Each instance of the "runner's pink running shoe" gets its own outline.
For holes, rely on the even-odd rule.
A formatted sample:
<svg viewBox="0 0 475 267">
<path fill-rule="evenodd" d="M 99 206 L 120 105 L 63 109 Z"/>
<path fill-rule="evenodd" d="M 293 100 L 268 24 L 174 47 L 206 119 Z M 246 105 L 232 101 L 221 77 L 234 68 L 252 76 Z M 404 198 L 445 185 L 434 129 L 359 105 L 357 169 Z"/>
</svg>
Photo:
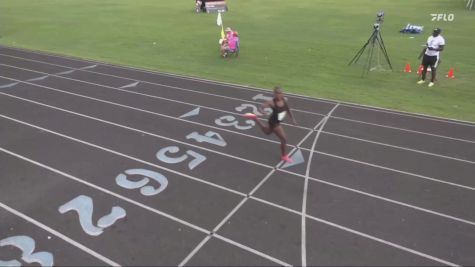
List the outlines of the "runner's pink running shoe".
<svg viewBox="0 0 475 267">
<path fill-rule="evenodd" d="M 257 115 L 256 115 L 252 113 L 245 113 L 244 116 L 245 117 L 249 119 L 255 119 L 253 120 L 257 119 Z"/>
<path fill-rule="evenodd" d="M 292 163 L 294 161 L 287 155 L 285 155 L 281 157 L 281 160 L 284 161 L 288 163 Z"/>
</svg>

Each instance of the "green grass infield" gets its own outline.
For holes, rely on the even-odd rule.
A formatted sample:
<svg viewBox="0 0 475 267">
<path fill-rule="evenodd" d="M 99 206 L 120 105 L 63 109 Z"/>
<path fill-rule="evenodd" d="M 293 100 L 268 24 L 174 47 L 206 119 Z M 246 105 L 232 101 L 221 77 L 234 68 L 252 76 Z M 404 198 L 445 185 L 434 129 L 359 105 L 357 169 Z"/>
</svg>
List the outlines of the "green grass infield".
<svg viewBox="0 0 475 267">
<path fill-rule="evenodd" d="M 219 28 L 216 24 L 216 14 L 195 14 L 194 0 L 0 0 L 0 44 L 38 50 L 161 71 L 265 88 L 282 85 L 286 91 L 298 94 L 470 121 L 475 121 L 475 11 L 467 11 L 463 0 L 291 0 L 227 0 L 230 12 L 223 14 L 224 24 L 239 31 L 242 49 L 238 58 L 223 59 L 219 57 Z M 380 29 L 394 70 L 390 72 L 372 72 L 362 78 L 363 65 L 347 66 L 349 62 L 371 35 L 377 12 L 384 9 L 385 20 Z M 447 44 L 442 54 L 442 63 L 439 68 L 436 86 L 417 85 L 418 56 L 433 27 L 440 27 Z M 408 23 L 424 26 L 424 33 L 416 35 L 398 33 Z M 455 79 L 445 78 L 448 69 L 455 68 Z M 414 72 L 404 74 L 404 68 L 408 62 Z M 437 22 L 430 14 L 445 14 Z"/>
</svg>

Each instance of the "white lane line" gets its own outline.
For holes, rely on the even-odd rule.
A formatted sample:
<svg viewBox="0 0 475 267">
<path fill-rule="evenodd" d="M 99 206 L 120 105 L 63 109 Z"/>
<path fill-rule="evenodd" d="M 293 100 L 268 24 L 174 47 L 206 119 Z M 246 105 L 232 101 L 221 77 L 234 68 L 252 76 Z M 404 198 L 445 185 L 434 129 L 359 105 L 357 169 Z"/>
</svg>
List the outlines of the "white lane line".
<svg viewBox="0 0 475 267">
<path fill-rule="evenodd" d="M 386 108 L 348 102 L 307 96 L 294 93 L 287 93 L 285 94 L 290 95 L 296 98 L 306 100 L 312 102 L 319 102 L 325 104 L 334 104 L 338 103 L 342 106 L 360 109 L 370 110 L 374 112 L 389 113 L 400 116 L 437 121 L 450 124 L 456 124 L 471 127 L 475 127 L 473 122 L 444 117 L 432 116 L 425 114 L 413 112 L 409 113 L 401 111 Z M 265 93 L 272 94 L 272 90 L 250 86 L 224 82 L 220 82 L 196 77 L 192 77 L 178 74 L 168 73 L 142 69 L 129 66 L 114 65 L 106 62 L 100 62 L 98 63 L 106 67 L 116 68 L 128 70 L 135 70 L 144 73 L 180 78 L 182 79 L 196 81 L 223 86 L 227 86 L 239 89 L 248 90 L 260 93 Z M 118 77 L 127 78 L 122 76 L 116 76 Z M 22 59 L 28 59 L 19 57 Z M 41 62 L 47 64 L 47 62 Z M 304 112 L 306 111 L 302 110 L 300 111 Z"/>
<path fill-rule="evenodd" d="M 219 239 L 223 241 L 227 242 L 236 246 L 252 253 L 260 256 L 282 266 L 293 266 L 290 264 L 285 262 L 268 255 L 261 252 L 257 250 L 251 248 L 240 243 L 238 243 L 230 239 L 225 237 L 218 234 L 215 234 L 214 236 Z"/>
<path fill-rule="evenodd" d="M 229 212 L 213 230 L 213 233 L 217 233 L 221 228 L 236 212 L 247 202 L 247 198 L 243 198 L 231 211 L 232 212 Z"/>
<path fill-rule="evenodd" d="M 410 117 L 419 119 L 426 120 L 434 121 L 448 124 L 452 124 L 470 127 L 475 127 L 475 125 L 473 122 L 455 119 L 444 117 L 430 116 L 426 114 L 418 113 L 416 112 L 406 113 L 402 111 L 392 110 L 387 108 L 379 107 L 368 105 L 360 105 L 352 103 L 346 102 L 341 102 L 347 107 L 358 109 L 369 110 L 373 112 L 377 112 L 386 113 L 403 117 Z"/>
<path fill-rule="evenodd" d="M 73 95 L 97 101 L 119 106 L 130 109 L 136 110 L 142 112 L 148 113 L 159 116 L 184 121 L 195 124 L 225 131 L 245 136 L 274 143 L 279 143 L 273 140 L 263 138 L 234 131 L 217 127 L 195 122 L 174 117 L 166 115 L 137 108 L 108 101 L 74 93 L 57 89 L 51 87 L 25 82 L 20 81 L 15 79 L 7 78 L 9 79 L 36 86 L 51 90 Z M 426 152 L 412 150 L 413 152 L 424 153 L 429 155 L 436 156 L 448 159 L 461 161 L 466 162 L 466 160 L 454 158 L 442 155 Z M 397 146 L 388 145 L 399 149 L 410 150 L 405 148 Z M 109 89 L 118 90 L 122 90 L 111 87 Z M 301 149 L 308 151 L 307 147 Z M 182 104 L 186 104 L 191 105 L 191 104 L 182 102 Z M 359 141 L 370 141 L 365 139 Z M 310 128 L 302 127 L 307 130 Z M 353 138 L 345 136 L 343 137 L 349 138 Z M 295 151 L 291 151 L 290 155 L 291 154 Z M 374 166 L 380 166 L 375 164 L 374 164 Z M 467 163 L 472 163 L 471 161 Z M 0 64 L 1 65 L 5 64 Z"/>
<path fill-rule="evenodd" d="M 278 143 L 277 141 L 272 140 L 245 134 L 243 133 L 237 132 L 230 130 L 204 124 L 194 122 L 178 118 L 173 117 L 159 113 L 152 112 L 133 107 L 116 103 L 82 95 L 45 86 L 26 82 L 23 83 L 44 88 L 47 89 L 64 93 L 82 97 L 98 101 L 131 109 L 136 110 L 142 112 L 150 113 L 154 115 L 165 117 L 173 119 L 176 119 L 199 125 L 212 127 L 213 128 L 234 133 L 261 140 L 265 140 L 269 142 Z M 427 152 L 412 150 L 403 147 L 387 145 L 393 147 L 400 149 L 413 151 L 417 153 L 422 153 L 443 158 L 460 161 L 467 162 L 466 160 L 454 158 L 442 155 Z M 361 139 L 361 140 L 347 136 L 333 134 L 336 135 L 361 141 L 366 141 L 370 142 L 372 141 Z M 9 79 L 21 82 L 23 82 L 16 79 L 8 78 Z M 307 147 L 302 149 L 308 151 Z M 116 89 L 112 87 L 112 89 L 117 90 L 122 90 L 120 89 Z M 295 151 L 291 151 L 290 155 L 291 154 Z M 183 104 L 188 104 L 187 102 Z M 307 127 L 303 129 L 308 129 Z M 5 64 L 0 64 L 1 65 Z"/>
<path fill-rule="evenodd" d="M 241 202 L 236 205 L 235 208 L 230 211 L 213 230 L 213 233 L 217 233 L 222 226 L 239 210 L 256 191 L 265 183 L 278 168 L 284 164 L 281 160 L 257 185 L 256 185 L 246 197 L 241 200 Z M 185 258 L 182 262 L 183 266 L 192 258 L 209 239 L 204 238 L 206 239 L 197 246 L 201 246 L 192 250 Z M 299 142 L 299 144 L 303 143 L 314 130 L 310 130 L 308 134 Z M 291 152 L 289 153 L 290 155 L 294 152 L 296 148 L 293 148 Z M 316 127 L 322 123 L 324 119 L 322 119 L 317 125 Z"/>
<path fill-rule="evenodd" d="M 412 176 L 416 177 L 430 180 L 442 183 L 467 189 L 473 190 L 473 188 L 462 185 L 441 180 L 429 177 L 411 173 L 397 170 L 386 167 L 381 166 L 364 162 L 351 159 L 334 155 L 319 151 L 316 152 L 319 153 L 332 157 L 360 164 L 369 166 L 386 170 L 401 173 Z M 37 102 L 31 100 L 25 99 L 7 94 L 3 93 L 0 93 L 0 94 L 30 102 L 52 108 L 59 109 L 59 108 L 54 107 L 50 106 Z M 291 154 L 296 150 L 295 146 L 290 153 Z M 272 166 L 266 165 L 262 165 L 260 166 L 269 167 L 269 168 Z M 311 132 L 309 132 L 305 138 L 302 140 L 305 140 Z M 71 112 L 66 110 L 60 109 L 62 111 L 68 112 L 72 113 Z M 74 113 L 72 114 L 81 115 L 78 113 Z"/>
<path fill-rule="evenodd" d="M 342 138 L 354 140 L 366 143 L 369 143 L 392 148 L 418 153 L 432 156 L 437 157 L 458 161 L 471 164 L 475 164 L 475 161 L 474 161 L 458 158 L 448 156 L 424 151 L 415 149 L 411 149 L 411 148 L 393 145 L 380 142 L 353 137 L 326 131 L 322 131 L 322 133 L 329 135 L 341 137 Z"/>
<path fill-rule="evenodd" d="M 441 135 L 424 132 L 409 129 L 401 128 L 393 126 L 383 125 L 375 123 L 360 121 L 355 120 L 336 116 L 333 116 L 333 118 L 348 121 L 354 122 L 362 124 L 370 125 L 395 130 L 413 133 L 441 138 L 456 141 L 464 142 L 468 143 L 475 144 L 475 140 L 470 140 L 452 137 L 445 136 Z"/>
<path fill-rule="evenodd" d="M 393 130 L 397 130 L 404 131 L 421 134 L 453 140 L 457 141 L 473 143 L 475 144 L 475 141 L 434 134 L 430 133 L 413 130 L 391 126 L 356 120 L 342 117 L 334 116 L 336 118 L 353 122 L 370 125 L 393 129 Z M 243 101 L 256 104 L 260 104 L 260 102 L 231 97 L 225 96 L 204 92 L 173 86 L 162 84 L 149 82 L 145 81 L 141 81 L 141 82 L 149 84 L 161 86 L 174 89 L 200 94 L 208 95 L 228 99 L 238 101 Z M 298 112 L 306 113 L 321 116 L 325 116 L 325 114 L 296 109 L 292 109 Z M 93 73 L 125 79 L 130 79 L 124 77 L 107 74 L 105 74 L 98 72 L 93 72 Z M 305 127 L 294 126 L 290 124 L 284 123 L 284 125 L 288 125 L 292 127 L 303 128 L 309 130 Z M 211 107 L 204 107 L 213 110 L 218 110 Z M 153 95 L 149 95 L 143 94 L 149 97 L 154 97 Z M 75 80 L 80 82 L 89 83 L 85 81 Z M 178 101 L 174 100 L 164 98 L 167 100 L 172 101 Z M 93 85 L 104 86 L 99 84 L 98 84 Z M 9 67 L 14 67 L 13 65 Z M 189 102 L 185 104 L 190 104 Z"/>
<path fill-rule="evenodd" d="M 373 123 L 361 121 L 357 120 L 335 116 L 333 117 L 336 118 L 354 122 L 364 124 L 382 127 L 389 128 L 395 130 L 405 131 L 415 133 L 438 137 L 453 140 L 465 142 L 475 143 L 475 141 L 469 140 L 434 134 L 407 129 Z M 253 103 L 259 103 L 247 100 L 219 95 L 187 89 L 179 87 L 156 83 L 149 82 L 145 81 L 141 81 L 141 82 L 159 86 L 168 87 L 174 89 L 182 90 L 199 94 L 204 94 L 224 98 L 241 101 L 245 101 Z M 101 72 L 87 71 L 89 72 L 117 78 L 133 80 L 130 78 L 102 73 Z M 324 114 L 307 111 L 297 109 L 293 109 L 297 112 L 302 112 L 322 116 L 324 116 Z M 33 60 L 29 60 L 45 64 L 59 66 L 63 67 L 70 68 L 62 65 L 55 64 L 39 61 Z M 469 126 L 475 126 L 472 122 Z M 24 60 L 28 60 L 30 59 L 18 58 Z M 7 65 L 3 64 L 6 66 L 15 67 L 13 66 Z"/>
<path fill-rule="evenodd" d="M 216 233 L 230 218 L 232 216 L 246 203 L 248 199 L 248 195 L 247 195 L 225 216 L 223 220 L 220 221 L 217 226 L 213 229 L 213 233 Z M 187 264 L 190 259 L 204 246 L 209 239 L 210 238 L 205 238 L 202 242 L 189 253 L 182 262 L 181 261 L 182 266 Z M 272 169 L 260 183 L 254 187 L 254 189 L 250 192 L 254 192 L 274 173 L 276 169 Z M 250 195 L 253 193 L 249 194 Z M 216 234 L 214 235 L 217 236 Z"/>
<path fill-rule="evenodd" d="M 8 150 L 0 147 L 0 151 L 45 169 L 87 186 L 100 191 L 104 193 L 120 199 L 138 207 L 149 211 L 158 215 L 160 215 L 174 221 L 189 227 L 193 229 L 206 234 L 210 234 L 210 231 L 194 224 L 186 221 L 167 213 L 161 211 L 139 202 L 134 200 L 111 191 L 105 188 L 96 185 L 64 172 L 46 165 L 23 156 Z M 220 236 L 216 237 L 226 242 L 244 249 L 262 257 L 269 259 L 271 259 L 275 262 L 280 262 L 280 261 L 270 256 L 251 248 L 227 238 Z M 113 265 L 117 266 L 118 264 Z"/>
<path fill-rule="evenodd" d="M 422 211 L 434 214 L 451 219 L 455 220 L 474 225 L 474 223 L 470 221 L 459 218 L 441 213 L 426 209 L 416 206 L 397 201 L 387 198 L 357 190 L 347 187 L 342 186 L 337 184 L 329 183 L 325 181 L 314 178 L 310 178 L 316 181 L 324 183 L 332 186 L 358 193 L 382 200 L 390 202 L 408 207 Z M 60 134 L 53 131 L 37 126 L 17 120 L 4 115 L 0 115 L 1 117 L 12 120 L 16 122 L 21 123 L 46 131 L 50 132 L 54 134 Z M 282 169 L 278 170 L 299 176 L 306 178 L 303 175 Z M 9 94 L 0 93 L 1 94 L 11 97 L 16 98 L 23 99 L 18 97 L 9 95 Z M 307 138 L 313 132 L 309 132 L 300 143 Z M 30 102 L 36 102 L 24 98 L 25 101 Z M 271 168 L 273 166 L 263 165 L 263 167 L 267 167 Z M 345 160 L 353 161 L 353 160 L 345 158 L 341 158 Z M 71 111 L 63 110 L 66 112 L 70 112 Z M 291 154 L 295 148 L 289 153 Z M 44 104 L 43 104 L 39 103 L 42 105 L 49 106 Z M 366 163 L 359 162 L 359 163 L 366 164 Z M 55 108 L 54 106 L 50 108 Z"/>
<path fill-rule="evenodd" d="M 394 248 L 413 254 L 426 258 L 430 260 L 445 264 L 451 266 L 460 266 L 460 265 L 435 257 L 401 245 L 379 238 L 375 236 L 364 233 L 347 227 L 342 225 L 338 224 L 307 214 L 306 213 L 305 217 L 310 220 L 317 222 L 336 228 L 345 232 L 348 232 L 361 237 L 366 238 L 371 240 Z M 280 209 L 285 210 L 291 213 L 301 216 L 304 214 L 275 203 L 252 196 L 251 199 Z"/>
<path fill-rule="evenodd" d="M 164 216 L 173 220 L 180 222 L 204 233 L 208 234 L 209 231 L 199 227 L 193 225 L 179 219 L 175 217 L 159 211 L 154 209 L 135 201 L 114 193 L 108 190 L 94 185 L 75 177 L 55 169 L 22 156 L 2 148 L 0 148 L 0 151 L 17 157 L 44 168 L 62 175 L 73 180 L 77 181 L 112 195 L 129 202 L 133 204 L 141 207 Z M 312 219 L 335 227 L 339 225 L 323 220 L 317 218 L 309 215 L 306 216 Z M 349 233 L 350 232 L 361 235 L 367 237 L 370 235 L 362 234 L 358 234 L 361 233 L 350 229 Z M 303 213 L 286 208 L 283 209 L 297 214 L 301 214 Z M 350 228 L 348 228 L 342 226 L 338 227 L 345 230 Z M 252 198 L 264 202 L 268 201 L 262 200 L 254 197 Z M 274 204 L 272 205 L 277 207 L 280 205 Z M 253 249 L 249 248 L 249 251 L 254 251 Z M 375 241 L 382 242 L 379 239 Z M 389 241 L 388 244 L 392 244 Z"/>
<path fill-rule="evenodd" d="M 92 65 L 84 67 L 79 68 L 77 69 L 82 70 L 91 69 L 97 67 L 97 64 L 93 65 Z"/>
<path fill-rule="evenodd" d="M 14 82 L 12 83 L 11 83 L 3 85 L 0 86 L 0 89 L 9 88 L 14 86 L 18 84 L 20 82 Z"/>
<path fill-rule="evenodd" d="M 163 216 L 171 220 L 187 226 L 208 235 L 209 231 L 201 227 L 178 218 L 174 216 L 151 207 L 143 204 L 139 202 L 114 192 L 102 187 L 98 186 L 87 181 L 54 168 L 31 159 L 1 147 L 0 146 L 0 151 L 30 163 L 36 166 L 40 167 L 69 179 L 77 182 L 92 188 L 100 191 L 111 196 L 118 198 L 131 204 L 142 208 L 152 212 L 159 215 Z"/>
<path fill-rule="evenodd" d="M 401 128 L 386 125 L 382 125 L 374 123 L 367 122 L 335 116 L 332 117 L 358 123 L 376 126 L 396 130 L 403 131 L 425 135 L 448 139 L 458 141 L 464 142 L 475 143 L 475 141 L 445 136 L 423 132 Z M 140 82 L 151 84 L 155 85 L 167 87 L 174 89 L 183 90 L 199 94 L 206 94 L 218 97 L 226 98 L 239 101 L 243 101 L 253 103 L 258 103 L 252 101 L 236 98 L 229 97 L 202 92 L 197 91 L 189 89 L 180 88 L 180 87 L 171 86 L 143 81 Z M 118 76 L 101 73 L 102 72 L 87 71 L 87 72 L 124 79 L 131 79 Z M 293 110 L 300 112 L 305 112 L 320 116 L 324 116 L 325 114 L 303 111 L 296 109 Z M 58 64 L 46 63 L 41 61 L 29 60 L 49 65 L 53 65 L 57 66 L 66 67 Z M 3 65 L 35 72 L 42 73 L 37 71 L 17 67 L 5 64 L 1 64 Z M 87 83 L 89 82 L 76 79 L 69 78 L 68 79 L 72 80 Z M 144 94 L 145 96 L 159 98 L 158 96 L 148 95 Z M 211 107 L 204 107 L 213 110 L 218 110 Z M 176 100 L 161 98 L 170 101 L 178 101 Z M 61 76 L 57 76 L 60 78 L 66 78 L 68 77 Z M 104 87 L 104 85 L 96 84 L 92 83 L 95 85 L 102 86 Z M 182 102 L 185 104 L 190 104 L 188 103 Z M 70 68 L 69 66 L 65 68 Z M 289 125 L 288 123 L 284 125 Z"/>
<path fill-rule="evenodd" d="M 97 74 L 109 77 L 119 78 L 124 80 L 137 81 L 141 83 L 159 86 L 184 91 L 191 92 L 196 94 L 207 95 L 225 99 L 240 101 L 244 101 L 250 103 L 259 104 L 261 103 L 251 100 L 246 100 L 238 98 L 232 97 L 216 94 L 200 91 L 185 88 L 164 84 L 154 82 L 150 82 L 142 80 L 138 80 L 131 78 L 104 73 L 96 71 L 90 71 L 83 68 L 74 68 L 58 64 L 49 63 L 41 61 L 34 60 L 2 54 L 0 52 L 0 55 L 6 56 L 33 62 L 42 63 L 42 64 L 56 66 L 65 68 L 69 68 L 75 70 L 79 70 L 85 72 Z M 296 109 L 292 109 L 297 112 L 323 116 L 325 114 L 322 114 L 310 111 Z M 7 64 L 1 64 L 9 67 L 17 68 L 34 72 L 41 72 L 36 70 L 19 67 Z M 60 76 L 58 77 L 68 78 L 64 76 Z M 78 81 L 87 82 L 82 80 L 76 80 Z M 101 86 L 103 85 L 97 84 Z"/>
<path fill-rule="evenodd" d="M 302 210 L 301 225 L 301 258 L 302 266 L 305 267 L 307 266 L 307 258 L 306 253 L 307 249 L 306 242 L 306 224 L 307 204 L 308 186 L 308 182 L 310 175 L 310 171 L 312 160 L 314 154 L 313 151 L 314 151 L 321 132 L 331 115 L 337 108 L 340 104 L 336 104 L 328 114 L 322 121 L 323 121 L 317 132 L 313 142 L 309 157 L 307 164 L 305 176 L 304 187 L 302 201 L 302 207 L 301 212 Z"/>
<path fill-rule="evenodd" d="M 4 46 L 5 48 L 54 57 L 62 59 L 68 59 L 83 63 L 86 62 L 98 64 L 108 67 L 113 68 L 133 71 L 137 71 L 158 76 L 165 76 L 179 78 L 186 80 L 197 81 L 217 85 L 233 87 L 239 89 L 248 90 L 263 93 L 267 93 L 271 94 L 271 91 L 267 89 L 250 86 L 224 82 L 220 82 L 201 78 L 163 72 L 142 69 L 130 66 L 126 66 L 116 65 L 105 62 L 90 60 L 79 59 L 63 55 L 58 55 L 41 51 L 36 51 Z M 326 104 L 333 104 L 340 103 L 341 106 L 345 106 L 360 109 L 370 110 L 374 112 L 388 113 L 405 117 L 412 117 L 422 119 L 437 121 L 450 124 L 456 124 L 471 127 L 475 127 L 473 122 L 449 118 L 434 116 L 412 112 L 410 113 L 379 107 L 342 101 L 312 97 L 307 96 L 294 93 L 286 93 L 289 95 L 305 100 L 313 102 L 320 102 Z M 66 67 L 66 66 L 51 63 L 43 61 L 32 60 L 27 58 L 9 55 L 0 53 L 0 55 L 47 64 L 56 65 Z M 122 76 L 116 76 L 125 79 L 132 79 Z M 105 75 L 109 75 L 111 74 L 101 73 Z"/>
<path fill-rule="evenodd" d="M 140 82 L 136 82 L 129 84 L 119 87 L 120 89 L 131 88 L 136 87 L 139 83 Z"/>
<path fill-rule="evenodd" d="M 305 214 L 306 218 L 311 220 L 317 222 L 336 228 L 340 230 L 354 234 L 374 241 L 401 250 L 432 260 L 452 266 L 460 266 L 441 259 L 415 250 L 377 237 L 349 228 L 326 220 L 307 214 Z M 280 209 L 285 210 L 291 213 L 301 216 L 304 214 L 302 213 L 297 211 L 275 203 L 252 196 L 251 195 L 251 199 Z"/>
<path fill-rule="evenodd" d="M 446 265 L 453 266 L 461 266 L 457 264 L 447 261 L 413 249 L 382 239 L 375 236 L 371 235 L 349 228 L 345 226 L 328 221 L 308 214 L 306 214 L 307 219 L 327 225 L 336 228 L 345 232 L 348 232 L 374 241 L 397 249 L 405 251 L 409 253 L 414 254 Z M 275 203 L 252 196 L 252 199 L 265 204 L 302 216 L 302 213 L 295 210 L 290 209 Z"/>
<path fill-rule="evenodd" d="M 152 95 L 124 89 L 126 87 L 114 87 L 110 86 L 82 80 L 60 75 L 54 74 L 48 74 L 48 75 L 52 77 L 69 80 L 92 85 L 113 90 L 120 91 L 125 93 L 138 95 L 150 98 L 163 100 L 165 101 L 177 103 L 186 105 L 190 106 L 201 107 L 205 109 L 227 113 L 240 116 L 243 114 L 232 111 L 228 111 L 215 108 L 208 106 L 199 105 L 183 101 Z M 0 63 L 0 66 L 3 66 L 11 68 L 19 69 L 31 72 L 42 74 L 47 74 L 46 73 L 34 70 L 18 67 Z M 281 123 L 284 125 L 288 125 L 297 128 L 308 130 L 308 127 L 291 125 L 287 123 Z M 12 80 L 21 81 L 14 78 L 3 77 Z M 247 102 L 251 102 L 253 101 L 240 100 L 240 101 Z M 96 73 L 92 71 L 88 71 L 86 72 Z M 164 85 L 164 87 L 170 87 L 165 85 Z M 46 86 L 51 89 L 54 88 Z M 39 85 L 38 83 L 33 85 Z M 260 103 L 258 102 L 254 102 L 252 103 Z M 81 70 L 79 69 L 73 69 L 76 70 Z M 102 73 L 97 73 L 102 75 Z M 259 120 L 264 120 L 263 118 Z M 240 99 L 236 99 L 234 100 L 238 100 Z M 55 88 L 54 89 L 59 90 Z"/>
<path fill-rule="evenodd" d="M 35 104 L 41 106 L 56 110 L 74 115 L 92 120 L 111 125 L 125 129 L 143 134 L 172 142 L 177 143 L 196 148 L 213 153 L 227 157 L 256 165 L 267 168 L 274 168 L 273 166 L 261 163 L 251 160 L 210 149 L 194 144 L 181 141 L 176 139 L 170 138 L 149 132 L 131 127 L 112 122 L 80 113 L 45 104 L 43 103 L 4 93 L 0 92 L 0 95 L 2 95 L 23 101 Z"/>
<path fill-rule="evenodd" d="M 222 226 L 239 210 L 256 191 L 267 181 L 278 168 L 284 164 L 282 160 L 257 184 L 245 198 L 243 198 L 241 202 L 224 217 L 224 218 L 213 230 L 214 233 L 217 233 Z M 187 263 L 199 250 L 201 248 L 196 248 L 191 251 L 189 255 L 182 261 L 183 265 Z M 310 135 L 313 131 L 313 128 L 299 143 L 299 145 L 303 143 Z M 316 128 L 324 122 L 325 118 L 324 118 L 314 127 Z M 290 155 L 296 150 L 298 146 L 293 148 L 291 152 L 289 153 Z M 198 246 L 202 246 L 207 242 L 201 242 Z"/>
<path fill-rule="evenodd" d="M 203 183 L 208 185 L 212 187 L 218 188 L 228 192 L 236 194 L 241 196 L 245 196 L 245 194 L 235 190 L 204 180 L 197 178 L 193 176 L 170 169 L 138 158 L 131 156 L 97 145 L 66 135 L 53 131 L 25 122 L 16 119 L 0 114 L 0 117 L 31 127 L 62 137 L 66 139 L 80 143 L 89 146 L 117 155 L 121 157 L 127 158 L 140 163 L 160 169 L 177 175 L 182 176 L 191 180 Z"/>
<path fill-rule="evenodd" d="M 402 111 L 394 110 L 386 108 L 368 105 L 352 103 L 338 100 L 326 99 L 297 94 L 295 93 L 285 93 L 299 99 L 300 99 L 327 104 L 339 104 L 343 106 L 360 109 L 370 110 L 375 112 L 390 113 L 400 116 L 404 116 L 436 121 L 452 124 L 456 124 L 464 126 L 475 127 L 473 122 L 444 117 L 432 116 L 425 114 L 413 112 L 409 113 Z M 160 76 L 180 78 L 186 80 L 197 81 L 216 85 L 232 87 L 238 89 L 248 90 L 260 93 L 265 93 L 272 94 L 272 91 L 268 89 L 255 87 L 247 85 L 236 84 L 232 83 L 215 81 L 202 78 L 187 76 L 183 75 L 136 68 L 137 67 L 116 65 L 105 62 L 99 62 L 102 66 L 140 72 Z M 52 54 L 52 56 L 61 57 L 57 55 Z M 28 60 L 28 59 L 20 57 L 18 58 Z M 41 61 L 43 63 L 48 64 L 50 63 Z M 127 78 L 122 76 L 116 76 L 118 77 Z"/>
<path fill-rule="evenodd" d="M 442 217 L 452 220 L 475 226 L 475 221 L 472 221 L 453 216 L 439 212 L 417 206 L 406 203 L 381 196 L 363 191 L 356 189 L 344 186 L 327 181 L 312 177 L 307 178 L 313 181 L 319 183 L 327 185 L 348 191 L 366 196 L 372 198 L 380 200 L 402 206 L 416 210 L 431 214 Z M 279 171 L 287 173 L 305 179 L 305 175 L 300 174 L 292 172 L 287 170 L 279 169 Z M 328 179 L 331 180 L 333 179 Z"/>
<path fill-rule="evenodd" d="M 77 70 L 78 69 L 74 69 L 66 71 L 65 71 L 54 74 L 51 74 L 52 77 L 53 75 L 56 76 L 67 74 L 70 74 Z M 4 65 L 3 63 L 2 65 Z M 25 70 L 27 70 L 26 68 Z"/>
<path fill-rule="evenodd" d="M 385 128 L 388 128 L 393 130 L 402 131 L 424 135 L 427 135 L 451 140 L 455 141 L 466 142 L 475 144 L 475 141 L 457 138 L 434 134 L 412 130 L 390 126 L 367 122 L 344 118 L 336 116 L 332 116 L 334 118 L 354 122 L 369 125 Z M 56 77 L 90 84 L 116 90 L 124 91 L 130 93 L 141 95 L 147 97 L 165 100 L 182 104 L 200 106 L 191 103 L 156 96 L 132 91 L 122 90 L 121 89 L 99 84 L 71 78 L 62 76 L 56 76 Z M 143 81 L 140 82 L 161 86 L 168 87 L 175 89 L 183 90 L 199 94 L 207 94 L 218 97 L 228 98 L 234 100 L 247 102 L 259 104 L 259 102 L 256 102 L 242 99 L 234 98 L 202 92 L 182 88 Z M 201 107 L 211 110 L 230 113 L 230 114 L 241 115 L 232 111 L 230 112 L 206 106 L 201 106 Z M 107 74 L 91 71 L 85 71 L 87 72 L 120 78 L 123 79 L 129 79 L 124 77 Z M 25 70 L 33 72 L 44 73 L 37 71 L 13 66 L 5 64 L 0 64 L 6 66 Z M 304 129 L 308 130 L 310 128 L 299 126 L 295 126 L 285 123 L 283 124 L 291 127 L 295 127 Z M 309 112 L 315 115 L 321 116 L 325 116 L 325 114 Z M 40 63 L 64 67 L 56 64 L 46 63 L 40 61 Z M 298 109 L 294 109 L 295 111 L 299 111 Z"/>
<path fill-rule="evenodd" d="M 355 234 L 387 245 L 396 248 L 428 259 L 437 262 L 450 266 L 461 266 L 457 264 L 449 261 L 447 261 L 442 259 L 410 248 L 391 242 L 385 240 L 377 237 L 360 232 L 338 224 L 333 223 L 329 221 L 308 215 L 307 217 L 319 222 L 332 226 L 341 230 Z"/>
<path fill-rule="evenodd" d="M 49 78 L 49 75 L 45 75 L 40 77 L 34 78 L 32 78 L 25 81 L 31 81 L 29 82 L 34 81 L 38 81 L 46 79 L 48 76 Z"/>
<path fill-rule="evenodd" d="M 113 102 L 83 95 L 57 89 L 37 84 L 22 81 L 10 78 L 9 79 L 21 82 L 22 83 L 50 90 L 55 91 L 66 94 L 72 95 L 91 100 L 95 101 L 125 108 L 150 114 L 157 116 L 188 123 L 218 130 L 230 133 L 248 137 L 261 140 L 272 143 L 279 144 L 279 142 L 274 140 L 268 139 L 247 134 L 227 129 L 218 127 L 212 125 L 196 122 L 167 115 L 142 109 Z M 1 75 L 0 78 L 4 78 Z"/>
<path fill-rule="evenodd" d="M 211 240 L 211 235 L 208 235 L 198 244 L 190 254 L 178 264 L 178 267 L 183 267 L 191 258 L 194 255 L 207 243 L 210 238 Z"/>
<path fill-rule="evenodd" d="M 0 202 L 0 207 L 13 214 L 32 224 L 33 224 L 42 229 L 59 238 L 77 248 L 92 256 L 108 265 L 113 266 L 120 266 L 119 264 L 108 258 L 100 254 L 76 241 L 57 231 L 30 217 L 16 210 L 5 204 Z"/>
<path fill-rule="evenodd" d="M 381 169 L 403 174 L 435 182 L 445 184 L 456 187 L 470 190 L 475 191 L 475 188 L 473 187 L 460 184 L 443 180 L 434 178 L 427 176 L 413 173 L 395 169 L 370 163 L 340 156 L 320 151 L 316 150 L 315 153 L 322 154 L 330 157 L 352 162 Z"/>
</svg>

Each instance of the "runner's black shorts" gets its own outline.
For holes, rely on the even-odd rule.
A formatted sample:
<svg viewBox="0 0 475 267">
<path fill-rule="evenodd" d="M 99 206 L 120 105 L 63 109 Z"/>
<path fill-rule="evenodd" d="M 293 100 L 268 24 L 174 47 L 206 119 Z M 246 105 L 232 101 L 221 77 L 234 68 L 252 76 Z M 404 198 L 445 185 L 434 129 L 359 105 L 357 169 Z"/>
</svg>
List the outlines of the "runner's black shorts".
<svg viewBox="0 0 475 267">
<path fill-rule="evenodd" d="M 431 66 L 431 68 L 436 68 L 438 64 L 439 58 L 438 56 L 429 56 L 425 54 L 424 55 L 422 62 L 422 65 L 427 66 Z"/>
</svg>

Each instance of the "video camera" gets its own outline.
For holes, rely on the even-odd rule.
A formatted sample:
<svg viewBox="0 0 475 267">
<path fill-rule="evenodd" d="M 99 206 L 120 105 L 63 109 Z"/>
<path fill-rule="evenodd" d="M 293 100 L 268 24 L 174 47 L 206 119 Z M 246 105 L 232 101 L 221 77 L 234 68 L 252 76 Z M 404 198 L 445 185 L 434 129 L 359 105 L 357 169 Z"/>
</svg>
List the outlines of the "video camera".
<svg viewBox="0 0 475 267">
<path fill-rule="evenodd" d="M 384 20 L 384 11 L 381 10 L 381 11 L 377 13 L 377 17 L 376 22 L 383 22 Z"/>
<path fill-rule="evenodd" d="M 384 21 L 384 10 L 383 12 L 382 10 L 378 12 L 376 16 L 377 16 L 375 23 L 374 22 L 373 27 L 375 31 L 379 31 L 381 27 L 381 25 Z"/>
</svg>

